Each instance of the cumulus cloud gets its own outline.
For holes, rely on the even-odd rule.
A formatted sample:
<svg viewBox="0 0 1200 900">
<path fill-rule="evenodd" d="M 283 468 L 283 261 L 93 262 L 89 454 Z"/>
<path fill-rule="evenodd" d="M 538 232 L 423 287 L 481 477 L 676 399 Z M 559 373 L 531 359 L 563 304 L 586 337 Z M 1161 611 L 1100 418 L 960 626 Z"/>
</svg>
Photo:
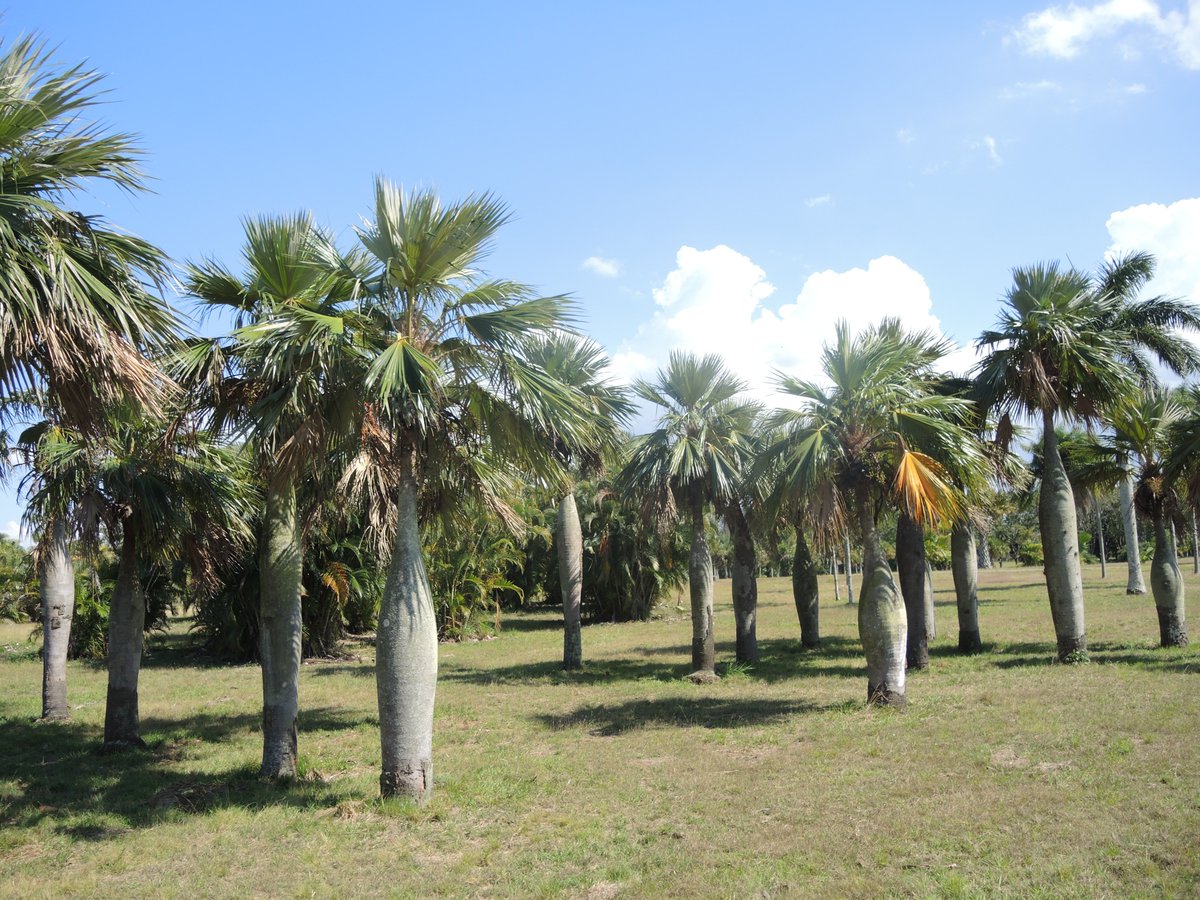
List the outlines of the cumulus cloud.
<svg viewBox="0 0 1200 900">
<path fill-rule="evenodd" d="M 649 377 L 665 362 L 671 349 L 722 354 L 730 368 L 749 384 L 754 395 L 773 402 L 776 398 L 772 377 L 774 369 L 802 377 L 818 378 L 822 345 L 833 338 L 835 322 L 845 319 L 855 332 L 887 316 L 899 317 L 910 330 L 928 329 L 940 334 L 940 322 L 934 314 L 928 285 L 919 273 L 894 256 L 880 256 L 865 266 L 840 272 L 827 270 L 811 274 L 792 303 L 771 304 L 776 291 L 761 266 L 726 245 L 705 250 L 684 246 L 677 252 L 676 265 L 653 295 L 658 309 L 613 356 L 613 372 L 625 378 Z"/>
<path fill-rule="evenodd" d="M 1156 276 L 1147 288 L 1147 295 L 1159 294 L 1184 297 L 1200 303 L 1200 255 L 1196 252 L 1200 244 L 1200 197 L 1185 199 L 1166 205 L 1158 203 L 1142 204 L 1112 213 L 1106 224 L 1112 242 L 1107 252 L 1110 257 L 1136 250 L 1144 250 L 1153 254 L 1157 262 Z"/>
<path fill-rule="evenodd" d="M 602 277 L 609 278 L 616 278 L 620 273 L 620 265 L 618 261 L 597 256 L 591 256 L 584 260 L 580 267 Z"/>
<path fill-rule="evenodd" d="M 1067 4 L 1051 7 L 1026 15 L 1012 35 L 1016 42 L 1029 52 L 1067 59 L 1075 58 L 1085 45 L 1100 39 L 1121 35 L 1134 37 L 1149 34 L 1168 47 L 1182 65 L 1190 69 L 1200 69 L 1200 0 L 1189 0 L 1186 10 L 1164 10 L 1154 0 L 1109 0 L 1103 3 L 1088 5 Z"/>
</svg>

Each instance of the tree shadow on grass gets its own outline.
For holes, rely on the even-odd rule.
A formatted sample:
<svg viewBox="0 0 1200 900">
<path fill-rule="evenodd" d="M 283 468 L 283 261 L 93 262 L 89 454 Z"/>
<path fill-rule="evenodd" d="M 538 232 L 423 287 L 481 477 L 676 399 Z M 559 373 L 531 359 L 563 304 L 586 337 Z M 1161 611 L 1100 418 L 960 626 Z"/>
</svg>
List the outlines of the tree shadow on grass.
<svg viewBox="0 0 1200 900">
<path fill-rule="evenodd" d="M 558 658 L 510 666 L 482 667 L 454 664 L 445 665 L 438 677 L 441 681 L 490 685 L 530 685 L 541 684 L 601 685 L 621 681 L 644 681 L 675 682 L 690 674 L 690 646 L 673 645 L 662 648 L 640 648 L 629 651 L 641 658 L 602 658 L 586 660 L 583 670 L 564 671 Z M 759 641 L 759 662 L 741 669 L 742 675 L 753 680 L 770 683 L 816 675 L 842 677 L 862 677 L 866 669 L 856 662 L 862 655 L 860 642 L 848 638 L 832 637 L 824 640 L 820 649 L 805 651 L 797 639 Z M 718 646 L 719 655 L 734 656 L 734 645 L 723 643 Z M 731 663 L 723 663 L 717 668 L 728 670 Z"/>
<path fill-rule="evenodd" d="M 258 729 L 258 716 L 201 714 L 177 719 L 155 717 L 144 720 L 142 732 L 150 738 L 148 749 L 108 754 L 99 752 L 99 733 L 94 725 L 74 722 L 42 723 L 14 717 L 0 717 L 5 746 L 0 761 L 0 826 L 10 828 L 51 827 L 57 833 L 81 840 L 100 841 L 118 837 L 129 830 L 150 827 L 178 814 L 198 814 L 229 807 L 260 809 L 272 805 L 314 810 L 334 805 L 340 797 L 324 781 L 299 779 L 282 786 L 257 778 L 257 759 L 223 772 L 200 771 L 188 758 L 188 744 L 226 741 L 239 732 Z M 371 721 L 332 707 L 305 711 L 300 722 L 304 731 L 351 729 Z"/>
<path fill-rule="evenodd" d="M 698 697 L 636 700 L 615 704 L 594 704 L 582 706 L 572 712 L 558 715 L 537 715 L 535 720 L 554 730 L 584 728 L 592 736 L 615 736 L 631 730 L 655 726 L 721 728 L 733 728 L 774 724 L 794 716 L 824 711 L 834 707 L 789 700 Z"/>
<path fill-rule="evenodd" d="M 1182 657 L 1179 651 L 1117 641 L 1090 643 L 1088 649 L 1089 663 L 1099 665 L 1127 665 L 1159 672 L 1200 673 L 1200 661 L 1192 653 Z M 1056 645 L 1048 642 L 1026 642 L 992 646 L 987 652 L 996 658 L 993 663 L 994 667 L 1003 669 L 1059 665 Z"/>
</svg>

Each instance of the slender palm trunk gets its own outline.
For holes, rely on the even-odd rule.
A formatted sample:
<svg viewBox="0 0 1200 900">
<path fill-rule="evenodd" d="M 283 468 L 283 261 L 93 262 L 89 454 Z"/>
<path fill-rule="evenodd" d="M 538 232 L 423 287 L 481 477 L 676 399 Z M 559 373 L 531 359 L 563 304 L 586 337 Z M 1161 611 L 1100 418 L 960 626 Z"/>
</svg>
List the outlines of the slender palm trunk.
<svg viewBox="0 0 1200 900">
<path fill-rule="evenodd" d="M 906 706 L 905 664 L 908 630 L 905 606 L 881 548 L 867 489 L 860 486 L 857 491 L 856 504 L 863 537 L 863 560 L 862 583 L 858 613 L 859 630 L 867 663 L 868 687 L 868 704 L 901 708 Z"/>
<path fill-rule="evenodd" d="M 923 669 L 928 667 L 929 661 L 926 621 L 926 584 L 924 534 L 924 527 L 905 511 L 901 511 L 897 522 L 896 557 L 899 579 L 908 623 L 906 655 L 908 669 Z"/>
<path fill-rule="evenodd" d="M 801 644 L 806 649 L 820 648 L 819 616 L 819 595 L 817 567 L 813 558 L 801 525 L 795 524 L 795 539 L 796 543 L 792 572 L 793 592 L 801 633 Z M 836 590 L 837 579 L 835 574 L 834 581 Z"/>
<path fill-rule="evenodd" d="M 935 640 L 937 636 L 936 613 L 931 563 L 926 559 L 924 569 L 925 591 L 925 632 L 927 644 Z"/>
<path fill-rule="evenodd" d="M 1126 549 L 1128 576 L 1126 593 L 1130 595 L 1140 595 L 1146 593 L 1141 564 L 1136 512 L 1133 502 L 1133 478 L 1131 473 L 1126 471 L 1119 484 L 1119 494 Z"/>
<path fill-rule="evenodd" d="M 1091 498 L 1096 525 L 1100 566 L 1102 579 L 1107 578 L 1106 569 L 1106 551 L 1101 510 L 1096 494 L 1092 493 Z"/>
<path fill-rule="evenodd" d="M 969 654 L 977 653 L 982 650 L 978 618 L 978 579 L 974 529 L 967 523 L 956 523 L 951 533 L 951 545 L 952 565 L 959 625 L 959 652 Z"/>
<path fill-rule="evenodd" d="M 297 744 L 298 691 L 303 637 L 301 591 L 302 587 L 303 559 L 295 486 L 290 477 L 271 480 L 267 490 L 260 551 L 260 596 L 261 618 L 260 653 L 263 690 L 263 748 L 260 775 L 269 778 L 291 778 L 296 774 Z"/>
<path fill-rule="evenodd" d="M 692 532 L 691 551 L 689 563 L 689 586 L 693 635 L 692 644 L 692 664 L 693 674 L 715 674 L 715 649 L 713 627 L 713 582 L 711 556 L 705 529 L 703 496 L 695 490 L 691 499 Z"/>
<path fill-rule="evenodd" d="M 1191 508 L 1191 528 L 1193 567 L 1193 574 L 1200 574 L 1200 529 L 1198 529 L 1197 514 L 1195 507 Z"/>
<path fill-rule="evenodd" d="M 116 584 L 110 605 L 107 660 L 108 682 L 104 730 L 104 750 L 116 750 L 145 746 L 140 736 L 138 685 L 144 637 L 145 615 L 145 600 L 140 582 L 139 563 L 135 538 L 128 526 L 123 537 Z"/>
<path fill-rule="evenodd" d="M 74 573 L 65 521 L 59 516 L 49 525 L 50 537 L 43 551 L 39 576 L 43 638 L 43 659 L 42 718 L 46 720 L 64 719 L 69 716 L 67 693 L 67 659 L 75 599 Z"/>
<path fill-rule="evenodd" d="M 422 555 L 417 508 L 417 487 L 413 451 L 409 450 L 397 493 L 397 521 L 394 547 L 381 600 L 377 638 L 377 687 L 382 748 L 381 795 L 405 797 L 423 804 L 431 796 L 433 785 L 432 744 L 438 649 L 435 610 Z"/>
<path fill-rule="evenodd" d="M 757 663 L 759 658 L 756 633 L 757 595 L 757 582 L 755 572 L 757 557 L 752 533 L 739 502 L 735 499 L 726 506 L 725 520 L 730 532 L 733 546 L 732 563 L 732 596 L 735 618 L 736 640 L 736 660 L 740 663 Z"/>
<path fill-rule="evenodd" d="M 836 554 L 831 554 L 830 563 L 830 569 L 834 586 L 835 602 L 839 604 L 841 599 L 840 592 L 840 580 Z"/>
<path fill-rule="evenodd" d="M 988 541 L 988 534 L 982 530 L 979 530 L 976 548 L 976 553 L 977 567 L 980 569 L 990 569 L 993 565 L 990 550 L 990 545 Z"/>
<path fill-rule="evenodd" d="M 575 496 L 569 491 L 560 502 L 557 517 L 557 556 L 564 617 L 564 635 L 563 668 L 569 670 L 581 669 L 583 664 L 581 630 L 582 572 L 582 533 Z"/>
<path fill-rule="evenodd" d="M 1039 499 L 1039 519 L 1045 562 L 1045 572 L 1052 616 L 1056 633 L 1058 656 L 1061 661 L 1077 658 L 1077 654 L 1086 654 L 1086 636 L 1077 524 L 1074 496 L 1061 458 L 1053 425 L 1053 413 L 1048 410 L 1043 413 L 1044 425 L 1043 475 Z"/>
<path fill-rule="evenodd" d="M 849 605 L 854 605 L 854 595 L 853 574 L 851 552 L 851 543 L 848 529 L 844 536 L 845 575 L 847 596 Z M 865 571 L 865 562 L 864 564 L 864 573 Z"/>
<path fill-rule="evenodd" d="M 1154 519 L 1156 542 L 1151 564 L 1151 586 L 1159 621 L 1161 647 L 1184 646 L 1188 643 L 1185 613 L 1185 585 L 1178 565 L 1175 540 L 1167 518 L 1162 511 L 1157 510 Z"/>
</svg>

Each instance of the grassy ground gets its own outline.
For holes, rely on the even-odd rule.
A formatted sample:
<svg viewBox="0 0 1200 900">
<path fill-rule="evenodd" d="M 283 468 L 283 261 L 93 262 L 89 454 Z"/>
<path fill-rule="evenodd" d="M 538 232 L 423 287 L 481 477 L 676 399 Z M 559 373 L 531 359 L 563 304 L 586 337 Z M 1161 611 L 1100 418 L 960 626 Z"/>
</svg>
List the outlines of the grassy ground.
<svg viewBox="0 0 1200 900">
<path fill-rule="evenodd" d="M 560 673 L 561 633 L 550 611 L 511 616 L 498 639 L 443 647 L 435 739 L 436 793 L 425 809 L 376 800 L 379 753 L 371 647 L 353 647 L 360 659 L 306 665 L 302 685 L 301 779 L 285 789 L 257 781 L 259 678 L 257 668 L 216 666 L 193 655 L 184 626 L 151 641 L 142 680 L 143 731 L 152 749 L 119 757 L 98 755 L 106 678 L 95 665 L 71 664 L 71 723 L 38 725 L 40 668 L 25 625 L 0 628 L 0 893 L 10 896 L 444 895 L 621 897 L 660 896 L 1196 896 L 1200 888 L 1200 648 L 1160 651 L 1152 600 L 1124 596 L 1122 567 L 1112 566 L 1106 582 L 1086 571 L 1092 665 L 1054 665 L 1053 633 L 1040 571 L 1009 568 L 982 573 L 982 656 L 959 658 L 950 573 L 936 573 L 939 633 L 930 670 L 910 676 L 907 715 L 864 709 L 865 679 L 852 608 L 834 604 L 828 578 L 822 582 L 824 650 L 801 652 L 789 584 L 781 578 L 760 583 L 760 665 L 702 687 L 686 682 L 691 627 L 682 608 L 650 623 L 585 628 L 585 672 Z M 728 581 L 718 584 L 718 636 L 733 636 Z M 732 640 L 719 644 L 719 659 L 732 660 Z M 1200 593 L 1189 564 L 1186 577 L 1192 598 Z"/>
</svg>

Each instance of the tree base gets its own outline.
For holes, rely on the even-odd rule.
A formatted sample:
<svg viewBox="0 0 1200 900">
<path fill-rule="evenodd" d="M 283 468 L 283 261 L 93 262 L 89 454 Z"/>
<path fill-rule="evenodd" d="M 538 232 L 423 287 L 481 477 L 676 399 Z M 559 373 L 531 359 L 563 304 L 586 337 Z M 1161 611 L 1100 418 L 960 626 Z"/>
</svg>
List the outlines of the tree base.
<svg viewBox="0 0 1200 900">
<path fill-rule="evenodd" d="M 883 707 L 904 711 L 907 705 L 906 692 L 895 690 L 885 683 L 876 685 L 868 685 L 867 700 L 868 706 Z"/>
<path fill-rule="evenodd" d="M 107 692 L 103 745 L 104 752 L 114 752 L 131 748 L 145 748 L 145 744 L 140 737 L 140 727 L 138 693 L 136 689 L 110 687 Z"/>
<path fill-rule="evenodd" d="M 143 750 L 148 749 L 148 745 L 138 735 L 130 738 L 123 738 L 110 740 L 106 739 L 102 744 L 100 752 L 105 755 L 125 752 L 133 750 Z"/>
<path fill-rule="evenodd" d="M 1134 589 L 1127 588 L 1126 594 L 1132 596 L 1138 596 L 1146 594 L 1146 588 L 1139 589 L 1133 588 Z"/>
<path fill-rule="evenodd" d="M 1088 662 L 1088 657 L 1086 634 L 1073 637 L 1058 636 L 1057 641 L 1057 652 L 1059 662 L 1074 664 Z"/>
<path fill-rule="evenodd" d="M 432 771 L 432 761 L 428 759 L 410 761 L 393 770 L 383 770 L 380 777 L 380 792 L 382 797 L 408 799 L 420 804 L 427 802 L 431 795 L 433 786 Z"/>
<path fill-rule="evenodd" d="M 580 670 L 583 664 L 582 655 L 582 645 L 580 627 L 577 622 L 574 627 L 567 625 L 564 631 L 564 645 L 563 670 Z"/>
<path fill-rule="evenodd" d="M 1189 642 L 1185 620 L 1172 608 L 1156 607 L 1160 629 L 1160 641 L 1162 647 L 1178 647 L 1187 646 Z"/>
<path fill-rule="evenodd" d="M 929 667 L 930 662 L 927 642 L 923 640 L 913 642 L 911 631 L 909 635 L 910 642 L 907 649 L 906 662 L 907 670 L 923 670 Z"/>
<path fill-rule="evenodd" d="M 982 645 L 979 631 L 968 631 L 960 630 L 959 635 L 958 649 L 961 654 L 975 654 L 982 651 Z"/>
<path fill-rule="evenodd" d="M 711 684 L 719 681 L 720 677 L 714 671 L 704 670 L 697 670 L 687 675 L 685 679 L 695 684 Z"/>
<path fill-rule="evenodd" d="M 820 650 L 822 645 L 819 638 L 814 639 L 806 638 L 802 638 L 801 645 L 803 650 Z"/>
<path fill-rule="evenodd" d="M 298 741 L 296 721 L 295 717 L 277 706 L 264 705 L 263 714 L 263 730 L 264 738 L 262 763 L 260 769 L 260 777 L 278 780 L 288 780 L 294 778 L 296 774 L 298 753 Z"/>
<path fill-rule="evenodd" d="M 711 637 L 698 639 L 694 638 L 692 644 L 692 667 L 695 672 L 704 672 L 715 673 L 715 649 Z"/>
</svg>

